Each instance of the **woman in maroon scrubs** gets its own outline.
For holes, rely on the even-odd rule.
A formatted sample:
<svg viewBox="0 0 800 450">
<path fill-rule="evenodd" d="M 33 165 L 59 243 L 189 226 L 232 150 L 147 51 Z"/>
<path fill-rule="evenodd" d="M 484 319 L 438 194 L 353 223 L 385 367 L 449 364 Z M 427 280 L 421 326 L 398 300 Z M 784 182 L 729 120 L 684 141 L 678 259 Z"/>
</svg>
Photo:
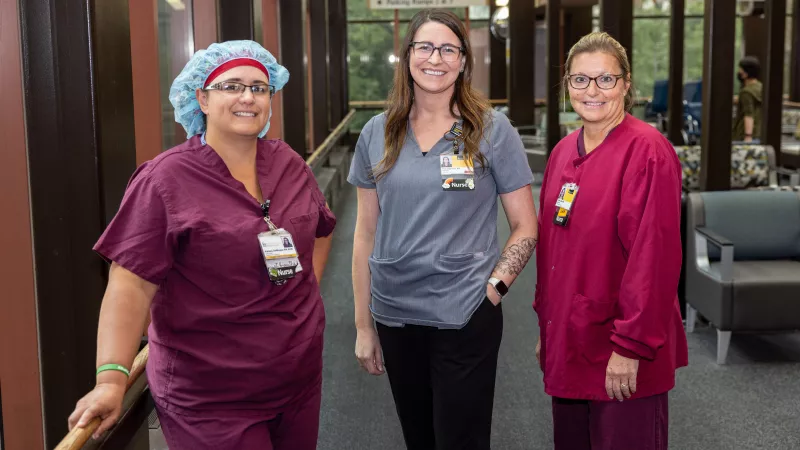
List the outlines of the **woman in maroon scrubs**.
<svg viewBox="0 0 800 450">
<path fill-rule="evenodd" d="M 320 403 L 324 312 L 318 282 L 329 248 L 335 221 L 305 161 L 283 141 L 262 139 L 269 125 L 271 96 L 288 81 L 288 72 L 262 47 L 253 41 L 231 41 L 197 52 L 174 82 L 170 94 L 178 121 L 186 128 L 189 140 L 142 165 L 131 179 L 119 211 L 94 248 L 112 264 L 99 321 L 96 388 L 79 401 L 69 420 L 70 427 L 84 426 L 95 416 L 103 419 L 96 436 L 108 429 L 119 417 L 128 369 L 133 361 L 143 328 L 150 312 L 148 379 L 169 449 L 279 449 L 308 450 L 316 448 Z M 266 260 L 281 267 L 268 270 Z"/>
<path fill-rule="evenodd" d="M 687 365 L 687 345 L 678 305 L 677 288 L 681 263 L 680 224 L 681 167 L 672 146 L 655 128 L 627 114 L 633 102 L 629 64 L 624 48 L 606 33 L 593 33 L 584 37 L 571 49 L 567 59 L 565 81 L 574 110 L 583 120 L 583 127 L 562 140 L 551 153 L 540 192 L 540 240 L 537 258 L 537 283 L 534 306 L 539 318 L 540 340 L 535 350 L 544 374 L 545 391 L 552 396 L 555 448 L 574 450 L 667 450 L 668 422 L 668 391 L 674 387 L 676 368 Z"/>
</svg>

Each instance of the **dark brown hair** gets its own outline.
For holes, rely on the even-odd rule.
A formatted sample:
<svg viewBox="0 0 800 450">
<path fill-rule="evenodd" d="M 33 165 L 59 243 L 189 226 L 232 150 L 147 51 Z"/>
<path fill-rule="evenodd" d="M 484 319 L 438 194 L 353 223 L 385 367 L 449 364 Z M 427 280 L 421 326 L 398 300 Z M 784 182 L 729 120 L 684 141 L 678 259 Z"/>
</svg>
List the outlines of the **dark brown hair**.
<svg viewBox="0 0 800 450">
<path fill-rule="evenodd" d="M 622 71 L 623 80 L 631 84 L 625 96 L 624 103 L 625 111 L 630 111 L 634 104 L 634 91 L 631 76 L 631 66 L 625 48 L 616 40 L 605 32 L 593 32 L 582 37 L 570 50 L 567 57 L 565 65 L 565 73 L 562 83 L 562 87 L 565 99 L 568 92 L 570 69 L 575 56 L 585 53 L 591 53 L 600 52 L 608 54 L 614 57 L 617 61 Z"/>
<path fill-rule="evenodd" d="M 471 86 L 473 64 L 473 54 L 464 24 L 455 14 L 445 10 L 430 9 L 418 12 L 411 20 L 400 51 L 399 60 L 396 65 L 393 83 L 387 101 L 384 156 L 378 164 L 375 171 L 375 178 L 379 179 L 387 174 L 396 162 L 407 136 L 408 119 L 413 103 L 413 78 L 411 77 L 409 65 L 411 50 L 411 43 L 418 30 L 427 22 L 438 22 L 448 27 L 460 40 L 465 61 L 464 69 L 455 81 L 455 88 L 450 101 L 450 112 L 456 117 L 454 106 L 457 106 L 463 125 L 464 154 L 468 156 L 470 161 L 477 162 L 482 167 L 486 167 L 487 161 L 480 151 L 480 141 L 483 135 L 490 106 L 487 100 Z"/>
</svg>

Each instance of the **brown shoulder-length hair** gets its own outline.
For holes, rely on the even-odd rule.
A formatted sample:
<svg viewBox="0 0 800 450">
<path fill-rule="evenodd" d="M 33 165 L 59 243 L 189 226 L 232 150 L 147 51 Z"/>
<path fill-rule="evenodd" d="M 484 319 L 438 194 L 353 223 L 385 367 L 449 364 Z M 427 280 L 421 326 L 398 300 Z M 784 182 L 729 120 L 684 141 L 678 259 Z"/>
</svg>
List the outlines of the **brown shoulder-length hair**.
<svg viewBox="0 0 800 450">
<path fill-rule="evenodd" d="M 634 94 L 633 81 L 631 75 L 631 66 L 625 48 L 615 39 L 605 32 L 593 32 L 582 37 L 570 50 L 567 57 L 565 65 L 565 73 L 562 82 L 562 87 L 564 98 L 566 98 L 568 93 L 568 83 L 572 63 L 575 57 L 579 54 L 601 52 L 612 56 L 617 60 L 622 71 L 623 81 L 629 82 L 629 87 L 624 99 L 624 105 L 625 111 L 630 111 L 634 104 Z"/>
<path fill-rule="evenodd" d="M 482 168 L 487 165 L 486 159 L 480 151 L 480 141 L 483 135 L 490 107 L 488 101 L 471 86 L 472 74 L 474 64 L 472 48 L 464 25 L 456 15 L 446 10 L 431 9 L 418 12 L 411 20 L 400 51 L 399 60 L 396 65 L 393 84 L 388 97 L 386 115 L 384 155 L 375 170 L 375 179 L 379 179 L 386 175 L 396 163 L 407 135 L 408 120 L 413 102 L 413 80 L 410 73 L 411 42 L 419 29 L 427 22 L 438 22 L 448 27 L 460 40 L 463 49 L 464 69 L 455 81 L 455 88 L 450 101 L 450 110 L 454 116 L 460 115 L 462 120 L 464 152 L 473 163 L 477 162 Z"/>
</svg>

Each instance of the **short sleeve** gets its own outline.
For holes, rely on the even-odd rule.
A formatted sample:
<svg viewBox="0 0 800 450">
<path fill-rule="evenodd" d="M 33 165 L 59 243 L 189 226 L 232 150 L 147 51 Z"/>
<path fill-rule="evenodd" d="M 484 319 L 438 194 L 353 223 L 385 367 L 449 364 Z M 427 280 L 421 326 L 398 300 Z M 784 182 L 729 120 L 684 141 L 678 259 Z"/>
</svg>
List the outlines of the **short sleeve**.
<svg viewBox="0 0 800 450">
<path fill-rule="evenodd" d="M 375 116 L 363 127 L 358 140 L 347 180 L 350 184 L 363 188 L 374 189 L 376 188 L 373 171 L 373 167 L 370 161 L 369 153 L 374 126 Z"/>
<path fill-rule="evenodd" d="M 533 175 L 529 165 L 522 141 L 517 131 L 511 124 L 505 115 L 493 112 L 494 116 L 491 133 L 491 172 L 496 184 L 499 195 L 509 193 L 532 183 Z"/>
<path fill-rule="evenodd" d="M 149 282 L 157 285 L 161 284 L 172 267 L 178 232 L 174 228 L 174 221 L 162 189 L 149 167 L 149 163 L 145 163 L 133 175 L 124 195 L 120 208 L 94 247 L 95 251 L 108 261 L 114 262 Z"/>
<path fill-rule="evenodd" d="M 740 92 L 739 101 L 740 106 L 742 110 L 742 115 L 745 116 L 750 117 L 754 116 L 756 107 L 755 102 L 755 97 L 750 93 L 744 90 Z"/>
<path fill-rule="evenodd" d="M 315 237 L 319 238 L 329 236 L 334 230 L 336 223 L 336 218 L 327 205 L 324 195 L 321 191 L 311 169 L 306 164 L 305 169 L 307 177 L 307 186 L 311 192 L 312 200 L 318 209 L 319 217 Z"/>
</svg>

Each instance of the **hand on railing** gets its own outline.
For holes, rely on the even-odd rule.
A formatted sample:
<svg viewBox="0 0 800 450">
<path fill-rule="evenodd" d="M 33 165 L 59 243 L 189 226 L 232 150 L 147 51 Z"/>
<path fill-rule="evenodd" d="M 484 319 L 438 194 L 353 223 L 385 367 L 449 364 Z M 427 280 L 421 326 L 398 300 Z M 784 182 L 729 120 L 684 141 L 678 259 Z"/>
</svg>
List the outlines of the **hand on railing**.
<svg viewBox="0 0 800 450">
<path fill-rule="evenodd" d="M 108 386 L 100 384 L 78 402 L 75 411 L 69 416 L 69 432 L 54 450 L 79 450 L 92 436 L 96 440 L 105 432 L 112 427 L 124 412 L 121 407 L 125 393 L 138 378 L 144 372 L 149 354 L 149 347 L 145 346 L 139 353 L 134 361 L 126 385 L 116 385 Z"/>
</svg>

